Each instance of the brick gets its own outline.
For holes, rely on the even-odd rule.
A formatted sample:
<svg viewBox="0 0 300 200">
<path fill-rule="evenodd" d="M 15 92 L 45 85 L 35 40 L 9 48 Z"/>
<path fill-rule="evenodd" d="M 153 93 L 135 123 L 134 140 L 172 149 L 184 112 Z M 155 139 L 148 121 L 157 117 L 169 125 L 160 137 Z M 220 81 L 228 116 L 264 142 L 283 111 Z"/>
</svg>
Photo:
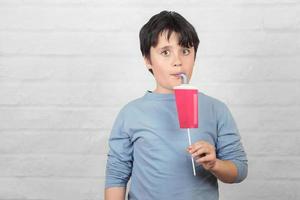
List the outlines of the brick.
<svg viewBox="0 0 300 200">
<path fill-rule="evenodd" d="M 88 106 L 88 107 L 95 106 L 119 106 L 125 104 L 134 99 L 142 96 L 146 93 L 147 83 L 138 85 L 134 82 L 122 83 L 124 82 L 113 82 L 103 83 L 99 82 L 95 84 L 83 83 L 79 84 L 75 83 L 54 83 L 38 84 L 34 83 L 22 84 L 8 84 L 0 86 L 0 94 L 4 95 L 0 102 L 4 106 L 14 105 L 41 106 L 47 106 L 51 105 L 62 106 Z M 130 89 L 132 93 L 126 93 Z"/>
<path fill-rule="evenodd" d="M 50 178 L 57 177 L 85 178 L 104 178 L 107 155 L 65 155 L 61 154 L 45 155 L 24 154 L 14 155 L 10 155 L 0 155 L 0 172 L 0 177 L 46 177 Z"/>
<path fill-rule="evenodd" d="M 220 82 L 248 83 L 269 82 L 284 82 L 282 83 L 298 81 L 300 76 L 300 72 L 296 67 L 300 64 L 300 60 L 296 57 L 249 57 L 204 57 L 200 55 L 196 60 L 194 68 L 193 76 L 192 80 L 197 82 L 199 80 L 200 83 L 213 82 L 211 83 Z"/>
<path fill-rule="evenodd" d="M 299 181 L 289 180 L 268 180 L 270 181 L 264 180 L 249 180 L 249 179 L 244 182 L 240 184 L 220 184 L 220 200 L 233 199 L 231 200 L 246 199 L 267 199 L 271 200 L 294 199 L 299 199 L 300 196 L 298 190 L 300 186 Z"/>
<path fill-rule="evenodd" d="M 134 57 L 114 58 L 108 57 L 95 57 L 91 56 L 83 57 L 40 57 L 41 56 L 33 57 L 21 56 L 3 57 L 1 58 L 0 71 L 1 75 L 0 80 L 6 83 L 23 81 L 21 82 L 54 82 L 83 83 L 87 82 L 94 83 L 98 82 L 99 83 L 105 82 L 120 81 L 124 80 L 129 81 L 127 79 L 147 82 L 146 77 L 149 81 L 153 81 L 151 75 L 146 68 L 141 55 Z"/>
<path fill-rule="evenodd" d="M 300 17 L 298 13 L 300 12 L 300 7 L 299 5 L 297 6 L 293 6 L 274 8 L 268 8 L 264 9 L 263 27 L 266 29 L 277 30 L 285 30 L 283 31 L 290 30 L 298 30 L 300 27 Z"/>
<path fill-rule="evenodd" d="M 299 106 L 295 106 L 281 107 L 276 106 L 272 107 L 268 106 L 256 107 L 246 107 L 240 108 L 242 107 L 229 106 L 230 109 L 237 123 L 237 124 L 241 131 L 283 131 L 281 132 L 288 131 L 296 131 L 300 129 L 300 125 L 298 125 L 295 121 L 299 115 Z"/>
<path fill-rule="evenodd" d="M 53 177 L 55 178 L 47 177 L 0 177 L 0 185 L 5 186 L 6 187 L 0 187 L 0 198 L 4 200 L 13 199 L 29 199 L 42 200 L 49 199 L 64 200 L 68 199 L 79 200 L 85 199 L 96 200 L 103 200 L 103 193 L 104 183 L 103 179 L 99 178 L 85 178 L 63 177 Z"/>
<path fill-rule="evenodd" d="M 79 108 L 73 107 L 65 108 L 61 108 L 53 106 L 43 107 L 14 107 L 0 108 L 0 129 L 10 129 L 14 130 L 21 129 L 80 129 L 97 129 L 110 127 L 115 116 L 123 106 L 123 105 L 115 107 L 85 107 Z M 300 125 L 293 122 L 299 114 L 299 106 L 270 106 L 253 107 L 245 106 L 232 106 L 228 105 L 236 120 L 239 127 L 243 130 L 286 130 L 294 131 L 299 129 Z"/>
<path fill-rule="evenodd" d="M 271 157 L 284 160 L 285 158 L 294 157 L 298 156 L 300 154 L 300 150 L 299 145 L 300 141 L 299 130 L 291 131 L 277 131 L 279 130 L 269 131 L 267 130 L 263 132 L 259 130 L 260 131 L 240 131 L 241 136 L 242 138 L 242 142 L 246 150 L 248 156 L 252 157 L 256 157 L 257 160 L 264 158 Z M 273 165 L 276 166 L 277 162 Z"/>
<path fill-rule="evenodd" d="M 84 106 L 88 107 L 93 106 L 119 106 L 141 97 L 145 94 L 146 90 L 153 90 L 155 85 L 154 80 L 145 80 L 145 83 L 136 81 L 129 81 L 129 76 L 127 79 L 123 77 L 121 81 L 115 82 L 79 83 L 72 82 L 58 83 L 33 83 L 29 82 L 21 84 L 19 83 L 4 84 L 0 85 L 0 94 L 2 97 L 0 100 L 0 105 L 4 106 L 49 106 L 53 105 L 60 106 Z M 299 105 L 300 91 L 299 87 L 294 86 L 299 82 L 280 82 L 238 83 L 206 83 L 198 81 L 191 81 L 192 84 L 198 87 L 199 91 L 212 97 L 214 97 L 231 105 L 264 106 L 262 105 L 275 106 L 284 106 Z"/>
<path fill-rule="evenodd" d="M 3 177 L 11 176 L 34 177 L 93 177 L 103 178 L 105 175 L 105 169 L 107 157 L 106 154 L 102 155 L 79 155 L 49 154 L 42 155 L 34 154 L 20 154 L 12 155 L 14 154 L 5 155 L 1 154 L 0 159 L 1 163 L 0 168 L 0 176 Z M 248 163 L 249 167 L 248 178 L 252 180 L 268 180 L 287 179 L 285 180 L 294 179 L 300 179 L 300 174 L 295 173 L 297 170 L 300 163 L 300 159 L 296 157 L 284 156 L 280 157 L 272 155 L 268 156 L 248 156 Z"/>
<path fill-rule="evenodd" d="M 147 71 L 141 55 L 114 59 L 107 57 L 95 57 L 91 56 L 81 57 L 73 57 L 61 56 L 53 57 L 49 56 L 44 57 L 40 56 L 14 56 L 2 57 L 0 65 L 1 81 L 6 83 L 15 82 L 53 82 L 84 83 L 98 83 L 118 81 L 119 82 L 136 81 L 144 83 L 152 83 L 154 80 L 151 74 Z M 296 57 L 211 57 L 204 57 L 198 54 L 193 72 L 192 81 L 198 84 L 205 83 L 235 82 L 239 83 L 278 82 L 300 81 L 300 72 L 297 65 L 300 65 L 300 59 Z"/>
<path fill-rule="evenodd" d="M 262 157 L 249 157 L 248 163 L 249 165 L 248 177 L 252 180 L 299 180 L 300 176 L 299 172 L 297 173 L 300 160 L 299 160 L 298 156 L 293 157 L 287 156 L 278 156 L 272 153 L 273 157 L 262 156 Z"/>
<path fill-rule="evenodd" d="M 108 7 L 97 3 L 96 5 L 84 6 L 81 5 L 73 6 L 69 4 L 69 6 L 32 6 L 4 7 L 0 9 L 0 21 L 2 30 L 23 30 L 30 31 L 47 30 L 51 31 L 55 30 L 76 31 L 122 31 L 137 32 L 149 17 L 153 15 L 153 5 L 150 4 L 148 8 L 138 9 L 137 5 L 131 5 L 128 9 L 124 9 L 121 4 L 118 8 L 116 5 Z M 258 7 L 245 8 L 235 7 L 227 7 L 224 10 L 225 4 L 221 6 L 212 4 L 208 9 L 207 6 L 194 8 L 193 4 L 185 3 L 185 9 L 181 10 L 180 5 L 174 8 L 189 20 L 195 26 L 198 31 L 209 31 L 251 30 L 258 30 L 262 28 L 263 16 L 263 9 Z M 127 21 L 125 17 L 120 18 L 120 13 L 131 18 Z"/>
<path fill-rule="evenodd" d="M 138 36 L 137 33 L 127 33 L 119 32 L 115 33 L 87 32 L 55 32 L 46 33 L 38 32 L 0 32 L 0 52 L 5 55 L 17 55 L 54 56 L 109 56 L 113 58 L 116 56 L 120 57 L 131 56 L 140 57 Z M 270 57 L 281 56 L 294 56 L 298 55 L 300 45 L 299 34 L 296 32 L 273 32 L 251 31 L 241 31 L 237 32 L 199 32 L 199 37 L 202 42 L 198 52 L 203 56 L 224 56 L 245 57 L 249 56 L 256 57 L 266 56 Z"/>
<path fill-rule="evenodd" d="M 49 129 L 60 130 L 76 130 L 80 129 L 84 130 L 95 129 L 103 129 L 112 126 L 113 121 L 116 116 L 118 111 L 121 108 L 106 107 L 101 108 L 90 108 L 86 109 L 72 108 L 60 108 L 62 109 L 54 108 L 0 108 L 0 129 L 18 130 L 22 129 L 33 130 Z"/>
<path fill-rule="evenodd" d="M 108 137 L 110 133 L 110 129 L 105 130 L 101 129 L 102 130 L 88 131 L 78 131 L 74 130 L 70 131 L 58 131 L 52 130 L 44 131 L 46 130 L 36 131 L 31 130 L 27 131 L 0 131 L 0 154 L 25 154 L 44 155 L 48 154 L 77 155 L 93 155 L 106 154 L 108 149 Z"/>
<path fill-rule="evenodd" d="M 34 108 L 28 107 L 26 108 L 1 108 L 0 111 L 2 113 L 0 119 L 0 129 L 6 130 L 36 129 L 40 130 L 41 129 L 71 130 L 76 129 L 102 129 L 111 127 L 114 119 L 121 107 L 107 108 L 106 107 L 100 108 L 60 108 Z M 299 107 L 252 107 L 239 107 L 229 106 L 230 109 L 241 131 L 263 131 L 267 130 L 270 131 L 274 130 L 279 131 L 294 131 L 300 129 L 300 125 L 293 122 L 299 114 Z"/>
<path fill-rule="evenodd" d="M 199 54 L 205 56 L 219 56 L 252 57 L 263 57 L 294 56 L 298 55 L 299 50 L 300 46 L 299 34 L 296 32 L 277 32 L 249 31 L 244 31 L 243 33 L 239 32 L 225 32 L 205 33 L 200 32 L 199 37 L 202 42 L 201 47 L 199 47 Z"/>
<path fill-rule="evenodd" d="M 113 57 L 119 54 L 118 52 L 123 52 L 124 57 L 128 52 L 136 54 L 139 48 L 138 43 L 138 36 L 136 35 L 129 36 L 123 33 L 111 34 L 113 33 L 89 32 L 45 32 L 47 33 L 39 32 L 0 32 L 0 51 L 2 54 L 17 55 L 32 55 L 55 56 L 59 55 L 62 56 L 82 56 L 87 55 L 98 56 L 102 54 L 102 56 L 111 56 Z M 128 51 L 129 46 L 134 50 Z"/>
<path fill-rule="evenodd" d="M 157 6 L 156 2 L 146 1 L 148 2 L 142 2 L 138 0 L 127 0 L 121 1 L 115 0 L 111 0 L 109 5 L 107 2 L 103 1 L 91 0 L 87 0 L 83 2 L 79 0 L 55 0 L 57 1 L 49 0 L 38 1 L 36 0 L 26 0 L 25 2 L 21 0 L 1 0 L 2 5 L 20 5 L 43 6 L 89 6 L 87 5 L 94 6 L 110 6 L 110 4 L 117 6 L 133 6 L 138 7 Z M 254 0 L 250 1 L 244 0 L 245 1 L 237 0 L 229 0 L 225 2 L 221 0 L 200 1 L 194 0 L 188 0 L 183 2 L 181 1 L 175 3 L 180 5 L 203 6 L 207 7 L 216 6 L 231 6 L 235 5 L 240 6 L 240 5 L 249 6 L 254 6 L 252 5 L 261 6 L 284 5 L 293 5 L 299 2 L 296 0 Z M 168 0 L 161 2 L 161 5 L 173 5 L 174 3 L 172 0 Z"/>
<path fill-rule="evenodd" d="M 33 199 L 37 200 L 54 199 L 62 200 L 103 199 L 104 175 L 108 137 L 117 113 L 128 102 L 143 95 L 147 89 L 155 88 L 154 79 L 144 66 L 139 48 L 138 31 L 148 18 L 165 8 L 177 11 L 187 18 L 195 27 L 201 40 L 192 82 L 204 92 L 225 102 L 231 111 L 238 125 L 249 160 L 249 177 L 241 184 L 220 184 L 220 199 L 300 199 L 299 184 L 299 135 L 300 125 L 296 122 L 300 115 L 299 104 L 300 95 L 299 88 L 299 13 L 300 4 L 298 0 L 259 0 L 245 1 L 235 0 L 223 1 L 219 0 L 203 1 L 190 0 L 178 2 L 168 0 L 161 2 L 159 8 L 156 1 L 127 0 L 123 1 L 73 0 L 25 0 L 1 0 L 0 5 L 0 165 L 0 199 Z"/>
<path fill-rule="evenodd" d="M 269 83 L 210 83 L 207 84 L 203 83 L 196 84 L 198 87 L 200 92 L 202 91 L 207 94 L 220 100 L 224 101 L 229 104 L 233 105 L 262 106 L 266 105 L 271 106 L 286 106 L 299 105 L 300 92 L 299 88 L 294 86 L 299 82 L 281 83 L 280 82 L 274 83 L 271 82 Z M 273 97 L 276 96 L 276 98 Z"/>
</svg>

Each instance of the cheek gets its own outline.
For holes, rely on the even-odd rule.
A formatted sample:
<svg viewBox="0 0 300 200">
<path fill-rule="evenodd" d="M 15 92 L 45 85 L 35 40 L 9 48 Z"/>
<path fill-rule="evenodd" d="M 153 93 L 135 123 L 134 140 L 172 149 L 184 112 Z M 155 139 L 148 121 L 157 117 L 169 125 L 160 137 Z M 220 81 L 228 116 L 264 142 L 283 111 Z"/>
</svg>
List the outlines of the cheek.
<svg viewBox="0 0 300 200">
<path fill-rule="evenodd" d="M 194 58 L 192 59 L 186 59 L 184 65 L 185 70 L 188 74 L 190 78 L 191 77 L 191 73 L 192 74 L 195 62 L 194 63 Z"/>
<path fill-rule="evenodd" d="M 158 76 L 161 80 L 162 81 L 164 82 L 165 79 L 166 81 L 169 75 L 169 72 L 166 67 L 166 66 L 161 65 L 156 67 L 158 67 L 157 74 L 158 72 Z"/>
<path fill-rule="evenodd" d="M 168 71 L 170 64 L 168 60 L 166 59 L 161 58 L 159 59 L 153 59 L 153 63 L 152 61 L 153 66 L 157 72 L 161 74 L 162 75 L 170 73 Z"/>
<path fill-rule="evenodd" d="M 163 57 L 161 58 L 156 59 L 156 63 L 158 67 L 159 66 L 163 68 L 164 69 L 170 66 L 170 59 L 164 58 Z"/>
<path fill-rule="evenodd" d="M 187 69 L 185 70 L 189 70 L 193 68 L 194 64 L 194 58 L 190 59 L 192 58 L 185 58 L 183 61 L 183 66 Z"/>
<path fill-rule="evenodd" d="M 193 65 L 195 61 L 194 59 L 194 55 L 190 55 L 190 56 L 184 58 L 184 60 L 185 64 L 189 66 L 189 65 Z"/>
</svg>

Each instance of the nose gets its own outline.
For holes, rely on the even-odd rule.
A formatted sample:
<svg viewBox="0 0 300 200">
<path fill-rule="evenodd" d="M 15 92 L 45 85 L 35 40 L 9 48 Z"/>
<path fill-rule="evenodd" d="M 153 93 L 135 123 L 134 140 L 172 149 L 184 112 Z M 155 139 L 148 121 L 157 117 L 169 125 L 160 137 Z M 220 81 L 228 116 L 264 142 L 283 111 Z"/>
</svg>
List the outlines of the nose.
<svg viewBox="0 0 300 200">
<path fill-rule="evenodd" d="M 179 57 L 179 55 L 175 55 L 174 58 L 174 64 L 175 68 L 177 66 L 182 66 L 182 63 Z"/>
</svg>

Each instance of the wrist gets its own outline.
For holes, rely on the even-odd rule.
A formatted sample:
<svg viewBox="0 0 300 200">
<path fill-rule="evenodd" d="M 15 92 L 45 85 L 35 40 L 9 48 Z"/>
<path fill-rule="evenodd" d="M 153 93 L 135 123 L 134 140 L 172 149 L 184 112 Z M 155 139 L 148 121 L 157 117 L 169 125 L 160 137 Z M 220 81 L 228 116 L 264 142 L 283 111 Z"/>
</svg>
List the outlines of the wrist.
<svg viewBox="0 0 300 200">
<path fill-rule="evenodd" d="M 208 171 L 212 172 L 214 174 L 215 173 L 219 170 L 220 166 L 220 164 L 221 160 L 217 159 L 216 160 L 214 166 Z"/>
</svg>

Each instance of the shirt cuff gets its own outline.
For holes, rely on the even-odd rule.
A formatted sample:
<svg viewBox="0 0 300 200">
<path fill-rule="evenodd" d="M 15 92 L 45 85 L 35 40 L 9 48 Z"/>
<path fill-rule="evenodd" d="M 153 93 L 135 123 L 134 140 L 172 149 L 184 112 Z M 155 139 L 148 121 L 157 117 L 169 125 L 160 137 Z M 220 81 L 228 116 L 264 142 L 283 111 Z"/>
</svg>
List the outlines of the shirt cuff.
<svg viewBox="0 0 300 200">
<path fill-rule="evenodd" d="M 231 160 L 235 165 L 237 168 L 238 174 L 234 182 L 235 183 L 239 183 L 243 181 L 247 176 L 248 172 L 248 164 L 245 162 L 238 160 Z"/>
</svg>

